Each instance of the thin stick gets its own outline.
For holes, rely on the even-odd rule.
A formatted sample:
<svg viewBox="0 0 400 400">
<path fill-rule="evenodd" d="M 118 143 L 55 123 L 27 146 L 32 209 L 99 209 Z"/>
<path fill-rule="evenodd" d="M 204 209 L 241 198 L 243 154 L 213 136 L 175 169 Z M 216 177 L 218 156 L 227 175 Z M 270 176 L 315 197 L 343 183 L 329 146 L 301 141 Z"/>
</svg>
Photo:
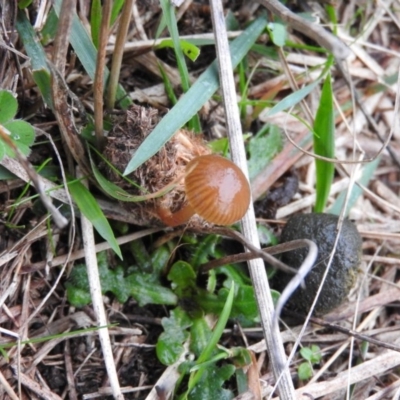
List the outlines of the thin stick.
<svg viewBox="0 0 400 400">
<path fill-rule="evenodd" d="M 228 128 L 230 146 L 233 160 L 248 177 L 248 171 L 238 108 L 228 41 L 221 0 L 214 0 L 210 2 L 216 44 L 217 56 L 219 66 L 220 82 L 223 93 L 224 105 Z M 268 281 L 262 259 L 259 258 L 248 262 L 256 297 L 267 347 L 273 371 L 277 380 L 281 376 L 278 388 L 282 400 L 289 400 L 294 398 L 294 388 L 289 369 L 282 369 L 286 362 L 286 358 L 280 334 L 278 325 L 274 323 L 274 306 Z M 260 245 L 257 230 L 253 205 L 251 201 L 249 209 L 242 221 L 242 230 L 247 240 L 259 249 Z"/>
<path fill-rule="evenodd" d="M 113 54 L 112 63 L 108 86 L 108 96 L 106 101 L 108 109 L 112 110 L 114 107 L 118 85 L 119 78 L 121 65 L 124 51 L 124 45 L 126 38 L 132 13 L 133 0 L 126 0 L 123 7 L 120 18 L 116 41 L 115 45 L 115 49 Z"/>
<path fill-rule="evenodd" d="M 81 217 L 82 235 L 85 249 L 85 257 L 93 308 L 97 318 L 98 327 L 103 327 L 103 329 L 99 329 L 98 333 L 102 349 L 108 377 L 114 398 L 118 400 L 123 400 L 124 398 L 119 383 L 116 368 L 114 361 L 110 339 L 108 329 L 107 327 L 108 323 L 104 307 L 97 261 L 95 247 L 93 227 L 89 220 L 82 214 Z M 79 171 L 77 171 L 77 177 L 81 177 Z"/>
</svg>

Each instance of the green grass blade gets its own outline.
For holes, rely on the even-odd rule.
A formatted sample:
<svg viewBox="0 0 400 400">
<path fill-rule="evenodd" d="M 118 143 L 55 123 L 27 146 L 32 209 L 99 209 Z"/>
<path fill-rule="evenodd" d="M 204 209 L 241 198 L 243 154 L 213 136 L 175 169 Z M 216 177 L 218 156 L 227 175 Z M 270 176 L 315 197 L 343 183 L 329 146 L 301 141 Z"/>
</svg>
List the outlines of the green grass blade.
<svg viewBox="0 0 400 400">
<path fill-rule="evenodd" d="M 18 11 L 16 26 L 20 37 L 24 45 L 27 54 L 31 60 L 31 65 L 33 73 L 33 78 L 39 89 L 44 100 L 49 107 L 52 108 L 52 99 L 50 89 L 51 88 L 50 81 L 50 72 L 47 63 L 46 54 L 30 22 L 23 11 Z"/>
<path fill-rule="evenodd" d="M 184 92 L 187 92 L 190 86 L 189 78 L 189 74 L 182 49 L 177 24 L 175 13 L 175 9 L 169 0 L 161 0 L 160 2 L 168 29 L 170 33 L 177 62 L 178 68 L 180 75 L 182 87 Z"/>
<path fill-rule="evenodd" d="M 101 1 L 99 0 L 94 0 L 92 1 L 90 17 L 91 33 L 92 41 L 96 49 L 98 49 L 99 43 L 99 36 L 101 20 L 102 10 Z"/>
<path fill-rule="evenodd" d="M 367 187 L 370 181 L 373 177 L 376 170 L 380 163 L 381 159 L 380 156 L 373 161 L 365 165 L 362 169 L 361 178 L 357 181 L 364 186 Z M 354 206 L 358 199 L 363 193 L 363 189 L 357 185 L 357 182 L 353 187 L 348 200 L 347 207 L 344 214 L 346 217 L 353 206 Z M 345 203 L 347 193 L 342 191 L 329 210 L 328 212 L 336 215 L 340 214 Z"/>
<path fill-rule="evenodd" d="M 110 26 L 112 26 L 115 22 L 117 18 L 119 13 L 120 13 L 125 2 L 125 0 L 114 0 L 112 7 L 112 10 L 110 20 Z"/>
<path fill-rule="evenodd" d="M 44 69 L 49 70 L 47 66 L 47 61 L 46 54 L 36 35 L 36 34 L 30 22 L 23 11 L 18 11 L 16 26 L 20 37 L 23 43 L 31 62 L 32 70 L 37 70 Z"/>
<path fill-rule="evenodd" d="M 235 285 L 233 281 L 223 309 L 218 319 L 218 321 L 214 329 L 211 337 L 203 351 L 199 357 L 196 363 L 197 365 L 205 363 L 209 360 L 219 341 L 222 335 L 227 323 L 232 309 L 235 290 Z M 207 367 L 207 365 L 201 365 L 197 371 L 193 373 L 189 379 L 188 389 L 188 393 L 194 388 L 200 379 L 203 373 Z"/>
<path fill-rule="evenodd" d="M 81 212 L 93 225 L 99 234 L 106 240 L 117 255 L 122 259 L 121 251 L 108 221 L 105 217 L 96 200 L 86 187 L 80 181 L 76 181 L 69 183 L 68 187 L 72 197 Z"/>
<path fill-rule="evenodd" d="M 173 86 L 163 66 L 160 62 L 159 65 L 159 70 L 161 74 L 161 76 L 163 80 L 165 90 L 168 98 L 172 105 L 176 104 L 178 100 L 176 96 L 174 91 Z"/>
<path fill-rule="evenodd" d="M 314 124 L 314 151 L 317 155 L 329 158 L 334 158 L 335 150 L 335 126 L 334 115 L 333 96 L 330 73 L 328 73 L 325 79 L 322 90 L 320 102 Z M 314 212 L 323 212 L 330 192 L 334 174 L 334 164 L 323 160 L 315 159 L 316 169 L 316 202 Z"/>
<path fill-rule="evenodd" d="M 320 82 L 323 77 L 322 73 L 321 75 L 322 76 L 315 81 L 299 90 L 290 94 L 284 98 L 268 111 L 264 118 L 269 117 L 277 113 L 288 109 L 296 105 L 307 96 L 318 86 Z"/>
<path fill-rule="evenodd" d="M 219 87 L 219 81 L 217 65 L 215 60 L 199 78 L 191 88 L 178 102 L 162 120 L 153 131 L 138 148 L 123 174 L 126 175 L 133 171 L 152 156 L 173 136 L 175 132 L 185 124 L 211 97 Z M 242 58 L 246 55 L 265 27 L 267 22 L 263 16 L 256 20 L 237 38 L 230 44 L 231 55 L 233 67 L 236 67 Z"/>
<path fill-rule="evenodd" d="M 184 93 L 188 91 L 190 87 L 190 81 L 189 74 L 182 46 L 182 41 L 180 40 L 175 12 L 175 8 L 169 0 L 161 0 L 160 2 L 168 29 L 170 33 L 172 41 L 176 59 L 181 81 L 182 88 Z M 195 114 L 191 119 L 188 124 L 189 129 L 197 132 L 201 132 L 201 127 L 199 117 Z"/>
</svg>

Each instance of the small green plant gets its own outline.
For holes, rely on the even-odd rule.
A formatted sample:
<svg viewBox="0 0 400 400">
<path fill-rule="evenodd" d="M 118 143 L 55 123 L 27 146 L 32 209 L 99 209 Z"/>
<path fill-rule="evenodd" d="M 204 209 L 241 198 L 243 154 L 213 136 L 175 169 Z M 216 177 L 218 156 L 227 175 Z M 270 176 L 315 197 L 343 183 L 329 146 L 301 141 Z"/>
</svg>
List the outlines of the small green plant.
<svg viewBox="0 0 400 400">
<path fill-rule="evenodd" d="M 18 109 L 18 103 L 17 101 L 11 92 L 4 90 L 0 90 L 0 126 L 1 130 L 0 151 L 0 161 L 6 155 L 13 157 L 15 156 L 15 152 L 12 147 L 16 147 L 23 155 L 28 156 L 31 150 L 31 147 L 35 139 L 35 131 L 31 124 L 25 121 L 18 119 L 14 119 Z"/>
<path fill-rule="evenodd" d="M 99 272 L 103 293 L 112 293 L 121 304 L 133 297 L 141 307 L 147 304 L 159 304 L 172 307 L 168 317 L 162 319 L 163 332 L 159 337 L 156 347 L 157 356 L 164 365 L 171 365 L 182 359 L 187 349 L 195 356 L 193 361 L 182 361 L 180 369 L 183 376 L 188 376 L 189 380 L 182 380 L 177 391 L 184 398 L 230 398 L 234 395 L 225 388 L 227 381 L 242 367 L 249 364 L 252 360 L 246 349 L 240 348 L 225 349 L 218 344 L 229 319 L 234 319 L 244 326 L 253 326 L 258 320 L 258 314 L 252 286 L 246 271 L 237 265 L 226 265 L 202 274 L 200 267 L 211 259 L 220 258 L 226 255 L 219 236 L 211 235 L 200 238 L 190 235 L 185 235 L 179 240 L 180 251 L 184 251 L 187 261 L 178 260 L 168 268 L 171 251 L 179 243 L 172 241 L 150 252 L 145 244 L 139 240 L 130 245 L 131 258 L 127 254 L 125 259 L 135 259 L 129 265 L 123 261 L 117 267 L 111 268 L 108 263 L 106 253 L 99 253 L 98 258 Z M 75 306 L 81 307 L 91 302 L 88 279 L 85 264 L 75 266 L 66 285 L 69 302 Z M 205 397 L 201 397 L 198 393 L 210 393 Z M 213 320 L 217 321 L 214 325 L 209 323 Z"/>
<path fill-rule="evenodd" d="M 310 347 L 303 347 L 300 351 L 301 356 L 305 361 L 300 364 L 298 368 L 298 376 L 300 380 L 309 380 L 313 375 L 313 365 L 318 364 L 321 360 L 322 357 L 321 350 L 318 345 L 313 345 Z"/>
<path fill-rule="evenodd" d="M 150 303 L 152 304 L 175 305 L 177 302 L 177 297 L 171 290 L 161 285 L 160 280 L 160 275 L 157 271 L 157 266 L 163 266 L 170 255 L 166 248 L 161 247 L 153 253 L 151 259 L 155 269 L 152 273 L 140 272 L 136 267 L 132 267 L 126 272 L 122 265 L 113 269 L 109 268 L 106 252 L 98 254 L 98 264 L 101 283 L 103 293 L 110 292 L 114 294 L 119 302 L 123 303 L 127 301 L 130 295 L 136 299 L 139 305 L 143 306 Z M 69 280 L 66 284 L 67 292 L 67 296 L 70 303 L 77 307 L 82 307 L 92 302 L 89 288 L 89 284 L 86 267 L 83 263 L 75 266 L 71 273 Z"/>
</svg>

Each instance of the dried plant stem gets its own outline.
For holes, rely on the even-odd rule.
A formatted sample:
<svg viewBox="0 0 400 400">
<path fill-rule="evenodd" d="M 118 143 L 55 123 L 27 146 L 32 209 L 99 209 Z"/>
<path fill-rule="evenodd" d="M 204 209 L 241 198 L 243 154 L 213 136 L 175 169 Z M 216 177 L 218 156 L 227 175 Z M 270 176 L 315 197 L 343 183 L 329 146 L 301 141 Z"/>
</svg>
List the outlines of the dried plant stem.
<svg viewBox="0 0 400 400">
<path fill-rule="evenodd" d="M 231 61 L 222 5 L 220 0 L 213 0 L 210 4 L 216 44 L 217 56 L 219 66 L 220 82 L 223 93 L 224 105 L 228 128 L 230 146 L 233 160 L 248 177 L 248 172 L 240 120 L 236 97 L 236 93 Z M 279 382 L 278 387 L 281 400 L 287 400 L 295 398 L 294 393 L 294 388 L 289 369 L 283 367 L 286 363 L 286 359 L 278 325 L 274 323 L 274 307 L 269 285 L 262 259 L 259 258 L 248 262 L 250 272 L 254 288 L 267 347 L 274 375 Z M 257 232 L 254 209 L 251 201 L 249 209 L 242 221 L 242 229 L 245 236 L 255 247 L 260 248 L 260 244 Z"/>
<path fill-rule="evenodd" d="M 94 82 L 94 113 L 95 133 L 98 147 L 101 151 L 104 143 L 103 120 L 103 108 L 104 102 L 103 98 L 104 78 L 105 65 L 106 47 L 108 39 L 110 18 L 112 6 L 112 0 L 105 0 L 102 10 L 102 16 L 99 42 L 99 46 L 96 63 L 96 68 Z"/>
<path fill-rule="evenodd" d="M 19 400 L 20 397 L 16 394 L 7 380 L 1 372 L 0 370 L 0 384 L 2 387 L 5 393 L 9 396 L 11 400 Z"/>
<path fill-rule="evenodd" d="M 114 361 L 109 334 L 107 326 L 108 324 L 104 307 L 97 261 L 94 236 L 93 227 L 89 220 L 82 214 L 81 219 L 82 234 L 85 251 L 85 258 L 93 308 L 97 318 L 97 323 L 100 328 L 98 333 L 102 349 L 108 377 L 114 398 L 118 400 L 123 400 L 124 398 L 119 383 L 116 368 Z M 81 178 L 82 177 L 78 169 L 77 173 L 77 177 Z"/>
<path fill-rule="evenodd" d="M 115 103 L 119 77 L 122 60 L 124 52 L 124 46 L 131 18 L 132 12 L 133 0 L 126 0 L 124 4 L 120 19 L 116 40 L 114 53 L 113 54 L 111 70 L 110 74 L 108 87 L 107 108 L 111 110 L 113 109 Z"/>
<path fill-rule="evenodd" d="M 45 186 L 43 183 L 42 178 L 34 169 L 26 157 L 23 155 L 12 141 L 2 126 L 0 124 L 0 138 L 12 148 L 20 164 L 25 170 L 35 188 L 36 189 L 43 204 L 52 216 L 54 221 L 59 228 L 64 228 L 68 223 L 68 221 L 53 204 L 50 197 L 45 193 Z"/>
<path fill-rule="evenodd" d="M 72 23 L 72 19 L 74 14 L 76 10 L 76 0 L 64 0 L 61 5 L 60 15 L 58 25 L 57 33 L 54 40 L 53 57 L 53 62 L 55 66 L 58 70 L 63 77 L 64 75 L 65 68 L 69 43 L 69 35 Z"/>
</svg>

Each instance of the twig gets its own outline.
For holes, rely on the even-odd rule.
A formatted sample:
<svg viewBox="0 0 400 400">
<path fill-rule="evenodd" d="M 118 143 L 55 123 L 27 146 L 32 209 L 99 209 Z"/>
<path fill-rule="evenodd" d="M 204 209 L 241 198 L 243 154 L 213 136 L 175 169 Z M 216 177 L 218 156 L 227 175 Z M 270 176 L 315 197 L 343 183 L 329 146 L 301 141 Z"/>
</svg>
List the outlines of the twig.
<svg viewBox="0 0 400 400">
<path fill-rule="evenodd" d="M 115 102 L 122 59 L 124 51 L 124 43 L 125 43 L 131 17 L 132 12 L 133 0 L 126 0 L 123 7 L 121 14 L 113 56 L 111 69 L 108 86 L 108 94 L 106 102 L 108 109 L 113 110 Z"/>
<path fill-rule="evenodd" d="M 228 136 L 233 160 L 244 172 L 248 176 L 247 164 L 238 109 L 231 61 L 222 5 L 220 0 L 213 0 L 210 4 L 216 44 L 217 56 L 219 66 L 220 82 L 223 93 L 225 111 L 229 135 Z M 277 380 L 281 376 L 278 388 L 282 400 L 294 399 L 294 388 L 289 368 L 283 369 L 286 358 L 278 326 L 273 320 L 274 307 L 269 285 L 262 259 L 259 258 L 248 262 L 265 337 L 273 371 Z M 244 235 L 256 248 L 260 248 L 253 205 L 251 201 L 249 209 L 242 221 L 242 228 Z"/>
<path fill-rule="evenodd" d="M 362 334 L 353 329 L 349 329 L 334 323 L 332 323 L 323 319 L 312 316 L 309 321 L 320 326 L 327 328 L 343 333 L 356 339 L 370 343 L 380 347 L 395 351 L 400 353 L 400 346 L 382 341 L 374 338 L 369 335 Z M 284 313 L 297 318 L 305 318 L 305 316 L 292 311 L 285 308 Z"/>
<path fill-rule="evenodd" d="M 124 398 L 119 383 L 116 368 L 114 362 L 111 344 L 107 326 L 108 324 L 104 307 L 97 261 L 93 228 L 91 224 L 84 215 L 81 215 L 82 234 L 85 251 L 85 257 L 86 263 L 92 302 L 94 311 L 96 315 L 98 326 L 104 327 L 104 329 L 99 329 L 98 333 L 102 349 L 108 377 L 114 398 L 118 400 L 123 400 Z M 77 177 L 81 177 L 79 171 L 77 171 Z"/>
</svg>

